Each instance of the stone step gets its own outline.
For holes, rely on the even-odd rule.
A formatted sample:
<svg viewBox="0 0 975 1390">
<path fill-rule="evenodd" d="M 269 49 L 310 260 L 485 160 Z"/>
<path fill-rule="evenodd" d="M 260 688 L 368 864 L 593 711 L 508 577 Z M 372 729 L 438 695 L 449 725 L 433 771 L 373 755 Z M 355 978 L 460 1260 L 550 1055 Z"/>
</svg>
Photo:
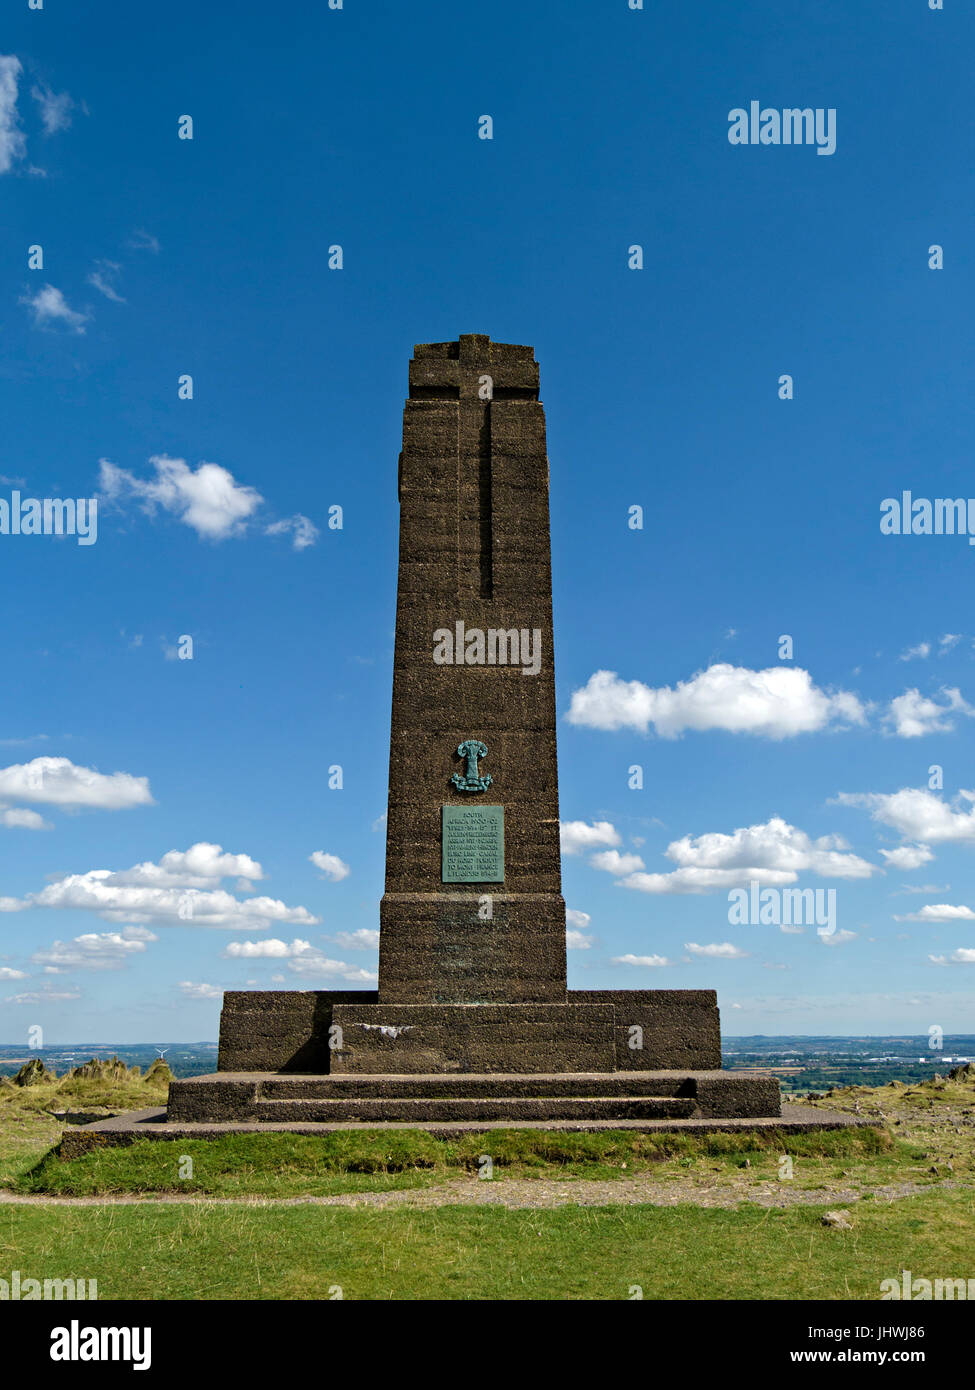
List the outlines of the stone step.
<svg viewBox="0 0 975 1390">
<path fill-rule="evenodd" d="M 259 1121 L 275 1123 L 356 1121 L 366 1123 L 378 1121 L 391 1122 L 469 1121 L 588 1120 L 691 1118 L 700 1114 L 695 1099 L 640 1095 L 566 1097 L 547 1095 L 543 1096 L 490 1096 L 477 1098 L 455 1096 L 415 1097 L 405 1099 L 371 1098 L 282 1100 L 259 1100 L 252 1103 L 249 1117 Z"/>
<path fill-rule="evenodd" d="M 679 1071 L 672 1074 L 624 1072 L 620 1073 L 490 1074 L 421 1074 L 402 1076 L 374 1074 L 358 1075 L 354 1074 L 321 1076 L 287 1075 L 268 1077 L 257 1082 L 256 1100 L 398 1099 L 452 1097 L 476 1099 L 484 1097 L 546 1097 L 693 1096 L 696 1084 Z"/>
</svg>

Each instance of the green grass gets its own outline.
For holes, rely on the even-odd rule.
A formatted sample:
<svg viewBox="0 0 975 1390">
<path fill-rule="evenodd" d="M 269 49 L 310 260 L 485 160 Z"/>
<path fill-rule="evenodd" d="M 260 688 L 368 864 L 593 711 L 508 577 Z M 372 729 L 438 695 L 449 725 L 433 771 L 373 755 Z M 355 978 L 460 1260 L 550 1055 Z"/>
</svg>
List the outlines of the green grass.
<svg viewBox="0 0 975 1390">
<path fill-rule="evenodd" d="M 642 1172 L 661 1178 L 739 1174 L 746 1163 L 754 1180 L 777 1178 L 780 1156 L 793 1155 L 796 1186 L 816 1186 L 854 1164 L 863 1180 L 890 1181 L 905 1172 L 913 1160 L 906 1146 L 894 1144 L 885 1130 L 869 1128 L 790 1135 L 772 1131 L 738 1134 L 692 1135 L 646 1135 L 629 1132 L 577 1133 L 504 1130 L 448 1142 L 421 1131 L 345 1131 L 317 1137 L 285 1134 L 224 1136 L 218 1139 L 171 1142 L 141 1140 L 125 1148 L 101 1148 L 73 1159 L 61 1159 L 55 1150 L 44 1155 L 36 1166 L 22 1169 L 9 1180 L 17 1191 L 69 1195 L 101 1195 L 131 1193 L 288 1196 L 420 1187 L 477 1173 L 480 1157 L 487 1152 L 493 1160 L 495 1181 L 507 1176 L 567 1179 L 626 1179 Z M 186 1156 L 192 1160 L 192 1177 L 180 1177 L 180 1169 Z"/>
<path fill-rule="evenodd" d="M 773 1131 L 712 1135 L 498 1130 L 457 1141 L 439 1141 L 423 1131 L 345 1131 L 326 1136 L 237 1135 L 213 1141 L 139 1142 L 62 1161 L 54 1147 L 62 1128 L 51 1112 L 106 1102 L 113 1110 L 146 1103 L 146 1081 L 131 1075 L 90 1074 L 23 1087 L 0 1086 L 0 1183 L 18 1191 L 108 1199 L 90 1207 L 0 1205 L 0 1271 L 19 1269 L 24 1276 L 98 1278 L 100 1296 L 143 1299 L 324 1298 L 338 1284 L 348 1299 L 622 1299 L 638 1284 L 648 1299 L 877 1299 L 881 1281 L 909 1267 L 916 1275 L 969 1277 L 975 1240 L 975 1069 L 919 1087 L 847 1088 L 823 1098 L 826 1107 L 857 1109 L 878 1127 L 791 1135 Z M 513 1177 L 543 1180 L 615 1179 L 621 1192 L 635 1175 L 652 1184 L 682 1180 L 689 1201 L 681 1206 L 568 1204 L 551 1210 L 459 1205 L 422 1208 L 262 1206 L 261 1199 L 427 1187 L 458 1178 L 471 1182 L 482 1153 L 492 1154 L 496 1183 Z M 793 1158 L 791 1186 L 818 1204 L 768 1210 L 746 1200 L 756 1189 L 783 1184 L 778 1165 L 784 1153 Z M 848 1203 L 853 1230 L 828 1229 L 821 1219 L 838 1187 L 861 1191 L 861 1200 Z M 889 1201 L 872 1190 L 899 1183 L 931 1184 L 946 1176 L 962 1185 Z M 697 1193 L 717 1187 L 737 1206 L 725 1209 L 692 1204 Z M 167 1194 L 197 1195 L 199 1205 L 165 1203 Z M 193 1178 L 178 1177 L 183 1155 L 193 1159 Z M 131 1206 L 111 1203 L 121 1193 L 146 1199 Z M 246 1200 L 212 1205 L 207 1196 Z"/>
<path fill-rule="evenodd" d="M 0 1209 L 0 1265 L 29 1274 L 97 1278 L 100 1298 L 169 1299 L 323 1299 L 336 1284 L 347 1299 L 543 1299 L 626 1299 L 637 1284 L 647 1299 L 878 1299 L 880 1281 L 909 1268 L 918 1276 L 968 1276 L 972 1271 L 973 1193 L 966 1191 L 920 1195 L 888 1205 L 857 1204 L 850 1232 L 824 1227 L 821 1206 L 767 1212 L 751 1205 L 728 1211 L 690 1207 L 572 1207 L 535 1211 L 456 1206 L 422 1211 L 301 1207 L 165 1206 Z"/>
</svg>

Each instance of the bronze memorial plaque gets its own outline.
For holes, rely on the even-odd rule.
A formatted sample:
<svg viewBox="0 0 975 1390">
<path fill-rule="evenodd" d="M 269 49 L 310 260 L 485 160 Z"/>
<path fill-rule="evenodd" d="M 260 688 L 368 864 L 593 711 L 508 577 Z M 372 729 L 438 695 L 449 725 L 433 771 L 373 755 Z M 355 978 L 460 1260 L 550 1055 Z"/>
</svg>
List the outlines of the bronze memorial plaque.
<svg viewBox="0 0 975 1390">
<path fill-rule="evenodd" d="M 446 883 L 471 883 L 504 882 L 504 807 L 497 805 L 459 806 L 444 804 L 442 828 L 442 881 Z"/>
</svg>

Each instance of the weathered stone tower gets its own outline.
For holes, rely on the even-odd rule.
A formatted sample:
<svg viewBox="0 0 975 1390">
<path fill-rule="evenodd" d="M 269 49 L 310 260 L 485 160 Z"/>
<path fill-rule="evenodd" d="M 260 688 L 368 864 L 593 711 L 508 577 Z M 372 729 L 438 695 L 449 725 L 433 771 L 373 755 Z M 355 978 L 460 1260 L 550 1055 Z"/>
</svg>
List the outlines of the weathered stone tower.
<svg viewBox="0 0 975 1390">
<path fill-rule="evenodd" d="M 567 991 L 564 905 L 561 893 L 547 458 L 538 369 L 531 349 L 467 334 L 456 342 L 418 346 L 411 364 L 399 467 L 400 553 L 389 772 L 386 889 L 381 908 L 379 991 L 229 992 L 223 1001 L 218 1074 L 172 1085 L 168 1122 L 233 1121 L 281 1123 L 519 1121 L 597 1123 L 779 1116 L 779 1085 L 773 1078 L 722 1073 L 718 1010 L 714 991 Z"/>
<path fill-rule="evenodd" d="M 400 548 L 390 759 L 385 898 L 382 902 L 379 995 L 381 1004 L 565 1003 L 566 986 L 565 905 L 561 895 L 547 458 L 538 369 L 531 348 L 493 343 L 472 334 L 452 343 L 418 346 L 411 366 L 399 468 Z M 477 756 L 472 780 L 465 775 L 471 743 L 486 750 Z"/>
</svg>

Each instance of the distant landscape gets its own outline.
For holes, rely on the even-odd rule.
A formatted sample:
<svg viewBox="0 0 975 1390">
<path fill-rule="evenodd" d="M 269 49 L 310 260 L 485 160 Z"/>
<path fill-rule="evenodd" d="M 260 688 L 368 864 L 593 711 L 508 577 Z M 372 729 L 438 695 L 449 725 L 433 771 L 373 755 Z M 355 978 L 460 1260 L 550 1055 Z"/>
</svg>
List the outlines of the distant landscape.
<svg viewBox="0 0 975 1390">
<path fill-rule="evenodd" d="M 918 1037 L 902 1036 L 851 1037 L 765 1036 L 725 1037 L 723 1041 L 723 1064 L 727 1069 L 774 1068 L 785 1094 L 800 1095 L 848 1085 L 879 1086 L 895 1079 L 907 1083 L 921 1081 L 975 1059 L 975 1035 L 944 1035 L 942 1049 L 933 1051 L 927 1034 Z M 39 1057 L 48 1069 L 60 1074 L 92 1057 L 104 1058 L 116 1055 L 128 1065 L 146 1069 L 161 1055 L 177 1078 L 209 1073 L 216 1069 L 217 1042 L 160 1044 L 78 1043 L 32 1050 L 22 1045 L 0 1045 L 0 1076 L 13 1076 L 31 1057 Z"/>
</svg>

